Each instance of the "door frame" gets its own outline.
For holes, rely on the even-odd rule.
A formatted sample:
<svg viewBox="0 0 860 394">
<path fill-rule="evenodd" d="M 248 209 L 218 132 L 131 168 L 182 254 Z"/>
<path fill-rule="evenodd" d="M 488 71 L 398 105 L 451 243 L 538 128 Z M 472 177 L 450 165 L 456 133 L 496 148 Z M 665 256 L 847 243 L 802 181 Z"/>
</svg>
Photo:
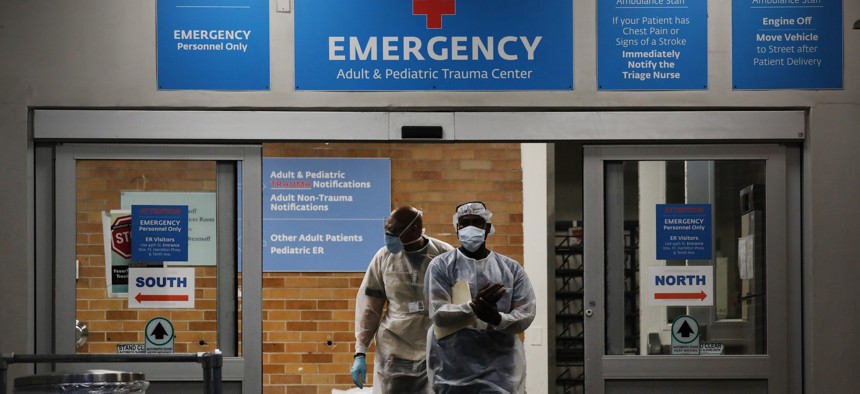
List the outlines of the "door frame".
<svg viewBox="0 0 860 394">
<path fill-rule="evenodd" d="M 800 201 L 800 150 L 775 144 L 758 145 L 616 145 L 612 146 L 588 145 L 584 146 L 584 221 L 588 226 L 584 234 L 585 286 L 585 304 L 592 312 L 585 322 L 586 393 L 604 393 L 606 380 L 668 380 L 685 379 L 766 380 L 768 392 L 799 392 L 801 388 L 802 364 L 800 324 L 801 320 Z M 767 295 L 767 354 L 757 355 L 706 357 L 686 356 L 605 355 L 605 304 L 605 253 L 607 228 L 604 217 L 607 208 L 604 163 L 626 160 L 766 160 L 766 204 L 769 213 L 766 217 Z"/>
<path fill-rule="evenodd" d="M 576 108 L 549 110 L 545 108 L 510 108 L 503 112 L 478 108 L 405 108 L 373 108 L 362 111 L 332 108 L 312 110 L 296 108 L 239 110 L 235 109 L 147 108 L 34 108 L 30 110 L 32 138 L 37 163 L 44 154 L 37 147 L 43 143 L 71 142 L 156 143 L 165 144 L 188 143 L 211 144 L 255 143 L 273 141 L 404 141 L 401 126 L 442 125 L 443 134 L 439 142 L 498 141 L 545 144 L 547 151 L 540 155 L 547 163 L 539 163 L 523 174 L 539 184 L 554 185 L 552 142 L 570 142 L 599 144 L 628 143 L 670 144 L 679 143 L 752 143 L 784 141 L 802 145 L 807 135 L 808 111 L 801 108 L 698 108 L 670 107 L 659 109 L 614 109 Z M 551 388 L 554 384 L 552 373 L 556 366 L 553 330 L 555 323 L 554 299 L 548 285 L 546 299 L 538 298 L 538 316 L 526 334 L 526 353 L 530 366 L 547 366 L 547 374 L 528 373 L 528 387 Z M 524 217 L 530 227 L 524 235 L 525 261 L 546 261 L 552 254 L 553 205 L 538 206 L 550 188 L 544 187 L 532 194 L 528 209 L 537 208 L 538 214 Z M 53 219 L 39 200 L 52 197 L 53 184 L 44 185 L 39 176 L 45 171 L 37 165 L 36 189 L 52 193 L 35 193 L 36 200 L 34 218 L 38 242 L 54 234 L 42 235 Z M 30 307 L 36 319 L 34 331 L 43 332 L 51 306 L 48 302 L 48 312 L 41 308 Z M 555 279 L 552 272 L 541 265 L 526 264 L 531 276 L 545 276 L 548 284 Z M 40 339 L 35 345 L 36 353 L 46 353 L 44 344 Z M 36 256 L 47 250 L 43 245 L 36 248 Z M 45 276 L 35 275 L 37 283 L 44 283 Z M 801 355 L 802 348 L 788 350 Z M 33 287 L 23 287 L 30 295 Z M 539 214 L 546 209 L 550 216 Z M 37 302 L 31 297 L 27 303 Z"/>
<path fill-rule="evenodd" d="M 37 316 L 36 351 L 41 354 L 75 354 L 75 339 L 72 328 L 75 320 L 75 281 L 63 282 L 61 278 L 75 278 L 76 238 L 76 204 L 76 160 L 153 160 L 218 161 L 239 163 L 236 175 L 242 198 L 241 235 L 242 287 L 242 356 L 224 357 L 222 373 L 224 382 L 241 382 L 243 393 L 259 393 L 262 389 L 262 310 L 262 290 L 261 243 L 262 225 L 259 219 L 262 208 L 262 188 L 240 186 L 262 184 L 262 148 L 258 145 L 192 145 L 116 144 L 83 143 L 79 144 L 44 144 L 36 147 L 36 181 L 37 211 L 45 214 L 37 215 L 36 256 L 36 306 L 41 313 Z M 65 364 L 64 370 L 109 369 L 143 371 L 149 381 L 190 381 L 201 380 L 201 367 L 195 364 L 157 363 L 107 363 Z M 225 290 L 235 297 L 235 289 L 223 289 L 219 288 L 219 299 Z M 51 365 L 41 365 L 39 369 L 50 369 Z"/>
</svg>

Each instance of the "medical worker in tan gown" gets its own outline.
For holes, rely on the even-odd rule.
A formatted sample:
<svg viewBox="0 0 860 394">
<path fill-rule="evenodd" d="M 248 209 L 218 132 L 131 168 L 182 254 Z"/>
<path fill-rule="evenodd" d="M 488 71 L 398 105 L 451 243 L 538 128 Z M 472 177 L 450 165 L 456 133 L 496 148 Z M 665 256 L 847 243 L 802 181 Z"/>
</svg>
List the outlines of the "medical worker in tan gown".
<svg viewBox="0 0 860 394">
<path fill-rule="evenodd" d="M 428 329 L 431 325 L 424 289 L 426 271 L 430 261 L 441 253 L 454 249 L 449 244 L 425 235 L 421 211 L 409 206 L 404 206 L 392 211 L 385 224 L 386 245 L 377 252 L 370 263 L 357 295 L 356 304 L 355 333 L 356 338 L 354 363 L 351 369 L 351 375 L 356 386 L 362 388 L 367 381 L 366 354 L 372 340 L 376 340 L 373 392 L 390 394 L 409 393 L 431 393 L 426 370 L 426 341 Z"/>
</svg>

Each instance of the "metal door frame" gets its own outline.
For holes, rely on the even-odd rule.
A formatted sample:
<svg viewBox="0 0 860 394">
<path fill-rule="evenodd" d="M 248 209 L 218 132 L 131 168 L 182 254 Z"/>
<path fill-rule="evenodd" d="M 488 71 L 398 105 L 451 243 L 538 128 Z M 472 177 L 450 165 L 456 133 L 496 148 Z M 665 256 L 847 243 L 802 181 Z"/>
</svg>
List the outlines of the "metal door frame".
<svg viewBox="0 0 860 394">
<path fill-rule="evenodd" d="M 553 111 L 537 108 L 514 108 L 503 112 L 465 108 L 455 111 L 443 108 L 439 111 L 381 108 L 362 111 L 341 111 L 335 108 L 313 110 L 217 109 L 164 108 L 160 109 L 132 108 L 123 109 L 67 108 L 35 108 L 31 111 L 32 139 L 37 164 L 45 160 L 45 150 L 37 148 L 43 143 L 68 142 L 158 143 L 163 144 L 186 143 L 213 144 L 255 143 L 274 141 L 403 141 L 401 126 L 442 125 L 444 130 L 441 142 L 487 141 L 544 142 L 577 141 L 583 143 L 708 143 L 727 141 L 738 144 L 768 141 L 793 141 L 802 144 L 807 132 L 808 110 L 795 108 L 767 109 L 685 108 L 606 110 L 584 108 Z M 46 236 L 43 230 L 51 228 L 53 217 L 43 200 L 53 198 L 53 183 L 43 183 L 45 167 L 36 164 L 35 195 L 36 258 L 50 250 L 40 241 L 54 236 L 50 231 Z M 545 359 L 550 370 L 555 367 L 554 338 L 543 331 L 555 326 L 554 313 L 546 303 L 539 302 L 538 317 L 526 337 L 538 337 L 538 346 L 526 346 L 526 355 Z M 38 305 L 47 305 L 47 309 L 32 307 L 36 317 L 35 332 L 41 332 L 49 328 L 39 322 L 49 322 L 52 306 L 42 298 Z M 46 276 L 36 273 L 38 287 L 44 287 Z M 43 353 L 44 340 L 36 343 L 36 352 Z M 548 338 L 544 345 L 539 345 L 545 334 Z M 527 249 L 526 261 L 533 257 Z"/>
<path fill-rule="evenodd" d="M 801 268 L 800 255 L 800 150 L 774 144 L 770 145 L 675 145 L 649 146 L 584 146 L 584 221 L 588 227 L 584 233 L 585 295 L 586 307 L 592 311 L 585 324 L 586 393 L 604 393 L 607 380 L 693 380 L 697 379 L 766 380 L 769 392 L 800 392 L 802 371 L 800 309 Z M 605 304 L 605 276 L 606 216 L 605 163 L 625 160 L 766 160 L 766 203 L 768 208 L 766 241 L 767 265 L 767 355 L 705 357 L 685 356 L 627 356 L 605 355 Z"/>
<path fill-rule="evenodd" d="M 262 150 L 260 145 L 201 145 L 93 144 L 49 144 L 36 146 L 36 189 L 38 208 L 37 223 L 41 225 L 36 236 L 37 294 L 37 353 L 50 354 L 75 354 L 73 328 L 75 317 L 75 282 L 59 280 L 75 277 L 75 264 L 62 264 L 54 262 L 74 262 L 76 254 L 75 226 L 76 178 L 76 160 L 201 160 L 242 163 L 237 169 L 240 185 L 257 185 L 262 183 Z M 262 209 L 261 189 L 257 187 L 241 187 L 242 209 L 241 229 L 242 287 L 242 356 L 224 357 L 223 380 L 241 382 L 243 393 L 259 393 L 262 388 L 262 302 L 262 283 L 261 250 L 257 245 L 262 245 L 260 213 Z M 90 369 L 97 368 L 142 371 L 151 381 L 193 381 L 201 379 L 199 366 L 180 363 L 124 364 L 123 363 L 66 365 L 67 369 Z M 223 289 L 219 286 L 219 301 L 222 293 L 228 292 L 230 297 L 235 297 L 235 289 Z M 229 192 L 218 189 L 219 198 L 233 198 Z M 221 168 L 216 168 L 220 180 L 224 173 Z M 219 226 L 219 232 L 226 230 Z"/>
</svg>

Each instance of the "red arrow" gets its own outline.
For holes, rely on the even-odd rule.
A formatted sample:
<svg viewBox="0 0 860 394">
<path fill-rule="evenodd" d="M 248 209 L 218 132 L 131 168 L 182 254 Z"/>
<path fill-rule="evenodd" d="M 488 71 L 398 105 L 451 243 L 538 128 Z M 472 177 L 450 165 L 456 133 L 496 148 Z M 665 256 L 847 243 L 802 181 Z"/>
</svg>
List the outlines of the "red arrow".
<svg viewBox="0 0 860 394">
<path fill-rule="evenodd" d="M 188 295 L 143 295 L 139 292 L 135 299 L 139 303 L 146 301 L 188 301 L 189 297 Z"/>
<path fill-rule="evenodd" d="M 703 300 L 708 296 L 703 290 L 698 293 L 654 293 L 654 299 L 698 299 Z"/>
</svg>

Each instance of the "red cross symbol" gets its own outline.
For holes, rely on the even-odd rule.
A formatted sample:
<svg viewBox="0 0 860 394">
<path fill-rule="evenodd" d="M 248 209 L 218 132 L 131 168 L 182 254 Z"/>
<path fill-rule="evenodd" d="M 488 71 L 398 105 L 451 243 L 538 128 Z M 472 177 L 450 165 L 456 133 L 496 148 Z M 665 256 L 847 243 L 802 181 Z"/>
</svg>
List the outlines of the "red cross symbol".
<svg viewBox="0 0 860 394">
<path fill-rule="evenodd" d="M 442 29 L 442 15 L 456 15 L 456 0 L 412 0 L 413 10 L 413 15 L 426 15 L 426 27 L 429 29 Z"/>
</svg>

